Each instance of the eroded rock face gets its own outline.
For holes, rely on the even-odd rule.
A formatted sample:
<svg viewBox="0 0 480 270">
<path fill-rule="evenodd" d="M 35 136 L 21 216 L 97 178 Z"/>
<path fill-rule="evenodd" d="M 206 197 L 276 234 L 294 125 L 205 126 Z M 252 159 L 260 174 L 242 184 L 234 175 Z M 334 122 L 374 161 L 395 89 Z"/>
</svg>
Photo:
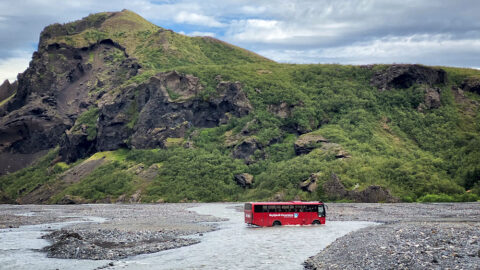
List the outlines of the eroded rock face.
<svg viewBox="0 0 480 270">
<path fill-rule="evenodd" d="M 238 174 L 234 175 L 234 179 L 236 183 L 240 186 L 244 188 L 249 188 L 253 185 L 254 179 L 253 175 L 246 173 L 241 173 L 243 174 Z"/>
<path fill-rule="evenodd" d="M 77 140 L 78 144 L 72 143 L 72 139 L 61 147 L 67 152 L 75 156 L 70 161 L 86 156 L 74 150 L 79 147 L 87 149 L 93 144 L 95 151 L 114 150 L 120 148 L 150 148 L 165 147 L 166 138 L 182 138 L 190 127 L 213 127 L 228 121 L 229 114 L 240 117 L 249 113 L 253 109 L 243 91 L 239 82 L 220 82 L 217 86 L 217 95 L 207 100 L 202 99 L 197 95 L 203 88 L 196 77 L 189 75 L 184 75 L 173 71 L 156 74 L 145 83 L 138 85 L 131 85 L 116 94 L 109 93 L 102 97 L 102 102 L 97 123 L 97 135 L 95 139 L 90 141 L 90 146 L 82 146 L 83 140 Z"/>
<path fill-rule="evenodd" d="M 371 80 L 371 84 L 381 90 L 388 90 L 394 88 L 404 89 L 410 87 L 415 84 L 424 84 L 432 86 L 436 84 L 445 84 L 447 80 L 447 73 L 442 69 L 427 67 L 420 65 L 391 65 L 385 70 L 376 73 Z"/>
<path fill-rule="evenodd" d="M 110 40 L 103 40 L 87 48 L 75 48 L 62 44 L 53 44 L 42 46 L 35 53 L 28 69 L 18 76 L 18 84 L 15 96 L 4 106 L 0 123 L 0 155 L 15 154 L 33 155 L 52 148 L 56 146 L 61 142 L 64 132 L 72 126 L 79 115 L 87 110 L 89 106 L 94 105 L 98 97 L 97 93 L 105 92 L 116 87 L 125 80 L 135 75 L 140 67 L 134 60 L 129 58 L 121 47 Z M 81 141 L 81 136 L 67 138 L 71 141 Z M 108 82 L 103 82 L 99 79 L 108 75 Z M 83 145 L 78 142 L 73 145 Z"/>
</svg>

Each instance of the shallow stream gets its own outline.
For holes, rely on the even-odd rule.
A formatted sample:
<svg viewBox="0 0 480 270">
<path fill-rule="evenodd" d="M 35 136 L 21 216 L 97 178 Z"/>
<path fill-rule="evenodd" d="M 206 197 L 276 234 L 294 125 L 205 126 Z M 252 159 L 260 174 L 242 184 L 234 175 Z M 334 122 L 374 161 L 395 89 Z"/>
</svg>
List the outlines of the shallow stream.
<svg viewBox="0 0 480 270">
<path fill-rule="evenodd" d="M 228 218 L 228 221 L 220 223 L 220 230 L 204 234 L 199 244 L 161 252 L 133 257 L 127 260 L 116 263 L 114 269 L 303 269 L 302 263 L 309 257 L 316 254 L 336 239 L 352 231 L 377 224 L 372 222 L 344 221 L 327 221 L 326 225 L 316 226 L 287 226 L 260 228 L 247 226 L 244 222 L 243 213 L 236 211 L 231 204 L 206 204 L 190 209 L 200 214 L 211 215 L 222 218 Z"/>
<path fill-rule="evenodd" d="M 336 239 L 350 232 L 377 224 L 372 222 L 344 221 L 328 221 L 328 215 L 326 225 L 314 226 L 287 226 L 263 228 L 250 227 L 245 224 L 243 218 L 243 213 L 236 210 L 233 204 L 203 204 L 199 206 L 189 209 L 203 215 L 211 215 L 229 220 L 219 223 L 219 230 L 195 236 L 202 240 L 199 244 L 155 253 L 136 256 L 114 262 L 114 266 L 107 269 L 303 269 L 302 264 L 307 258 L 316 254 Z M 0 230 L 0 269 L 70 269 L 81 270 L 107 266 L 110 261 L 72 260 L 47 258 L 45 253 L 37 251 L 48 245 L 47 241 L 39 238 L 49 231 L 59 229 L 68 225 L 84 222 L 103 222 L 104 218 L 88 217 L 80 217 L 74 221 L 36 225 L 22 226 L 18 228 Z"/>
</svg>

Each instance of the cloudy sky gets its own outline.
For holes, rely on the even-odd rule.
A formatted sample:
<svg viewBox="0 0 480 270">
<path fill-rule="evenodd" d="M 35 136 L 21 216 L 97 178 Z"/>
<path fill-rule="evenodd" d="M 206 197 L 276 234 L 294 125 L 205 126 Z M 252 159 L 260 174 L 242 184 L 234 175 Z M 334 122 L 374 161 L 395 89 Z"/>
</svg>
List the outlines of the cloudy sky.
<svg viewBox="0 0 480 270">
<path fill-rule="evenodd" d="M 200 1 L 186 0 L 174 1 L 164 0 L 101 0 L 0 0 L 0 82 L 6 79 L 14 80 L 17 73 L 25 70 L 38 43 L 39 34 L 44 27 L 55 22 L 64 23 L 84 17 L 91 13 L 129 9 L 158 25 L 188 35 L 209 35 L 256 52 L 276 61 L 292 63 L 330 63 L 353 64 L 388 63 L 418 63 L 430 65 L 443 65 L 480 68 L 480 1 L 474 0 L 381 0 L 283 0 L 253 1 L 241 0 L 204 0 Z"/>
</svg>

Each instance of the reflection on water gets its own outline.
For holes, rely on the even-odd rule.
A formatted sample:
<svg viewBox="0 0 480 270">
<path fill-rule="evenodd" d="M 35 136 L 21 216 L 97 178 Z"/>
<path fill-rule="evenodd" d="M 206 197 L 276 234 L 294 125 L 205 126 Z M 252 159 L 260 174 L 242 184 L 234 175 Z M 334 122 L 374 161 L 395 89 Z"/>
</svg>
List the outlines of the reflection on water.
<svg viewBox="0 0 480 270">
<path fill-rule="evenodd" d="M 316 254 L 336 239 L 352 231 L 376 224 L 371 222 L 329 222 L 327 216 L 327 224 L 319 226 L 288 226 L 261 228 L 249 227 L 243 221 L 243 213 L 235 210 L 229 204 L 206 204 L 190 209 L 201 214 L 207 214 L 229 219 L 229 221 L 220 223 L 220 230 L 205 234 L 201 238 L 202 242 L 198 244 L 157 253 L 137 256 L 117 263 L 114 268 L 123 269 L 241 269 L 303 269 L 302 264 L 307 258 Z"/>
<path fill-rule="evenodd" d="M 0 229 L 0 269 L 23 269 L 27 270 L 34 269 L 74 269 L 76 270 L 91 269 L 108 264 L 109 261 L 77 260 L 59 259 L 47 258 L 45 253 L 37 251 L 48 245 L 48 241 L 39 238 L 44 234 L 48 233 L 47 230 L 52 230 L 59 229 L 67 225 L 85 222 L 102 222 L 106 219 L 95 217 L 85 217 L 78 220 L 66 222 L 36 225 L 21 226 L 20 228 L 6 229 Z"/>
</svg>

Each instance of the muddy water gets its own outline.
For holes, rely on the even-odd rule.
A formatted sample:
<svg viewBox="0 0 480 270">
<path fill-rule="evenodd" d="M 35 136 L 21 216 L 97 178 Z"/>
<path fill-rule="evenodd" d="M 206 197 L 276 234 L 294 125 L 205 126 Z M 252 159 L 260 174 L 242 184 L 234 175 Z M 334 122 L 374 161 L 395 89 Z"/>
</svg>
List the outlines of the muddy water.
<svg viewBox="0 0 480 270">
<path fill-rule="evenodd" d="M 109 261 L 77 260 L 57 259 L 47 258 L 45 253 L 38 251 L 49 244 L 47 240 L 39 238 L 51 230 L 55 230 L 68 225 L 86 222 L 102 222 L 106 219 L 95 217 L 82 217 L 77 220 L 66 222 L 35 225 L 21 226 L 20 228 L 6 229 L 0 229 L 0 269 L 17 269 L 22 270 L 39 269 L 77 269 L 75 270 L 91 269 L 108 264 Z M 27 211 L 24 215 L 30 216 L 35 214 Z"/>
<path fill-rule="evenodd" d="M 376 224 L 371 222 L 329 222 L 325 225 L 319 226 L 287 226 L 263 228 L 255 228 L 246 226 L 243 222 L 243 213 L 236 211 L 231 205 L 221 204 L 207 204 L 190 209 L 201 214 L 212 215 L 223 218 L 229 218 L 227 222 L 220 223 L 220 230 L 199 236 L 202 242 L 194 245 L 152 254 L 136 256 L 116 263 L 114 269 L 303 269 L 302 263 L 309 257 L 316 254 L 336 239 L 350 232 Z"/>
</svg>

